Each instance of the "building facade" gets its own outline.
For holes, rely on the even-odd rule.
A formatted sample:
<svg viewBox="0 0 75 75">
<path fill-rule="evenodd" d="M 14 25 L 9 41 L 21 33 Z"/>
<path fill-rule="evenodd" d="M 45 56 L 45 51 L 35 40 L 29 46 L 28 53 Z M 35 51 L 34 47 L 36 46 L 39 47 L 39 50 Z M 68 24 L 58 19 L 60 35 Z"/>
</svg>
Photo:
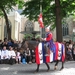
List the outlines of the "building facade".
<svg viewBox="0 0 75 75">
<path fill-rule="evenodd" d="M 25 16 L 21 15 L 20 14 L 19 12 L 14 9 L 13 10 L 9 12 L 10 13 L 6 15 L 8 15 L 9 22 L 9 26 L 11 30 L 10 33 L 11 31 L 11 38 L 14 40 L 21 41 L 24 37 L 25 32 L 39 31 L 40 31 L 39 25 L 38 22 L 34 22 L 27 19 Z M 0 17 L 0 39 L 3 40 L 5 38 L 7 38 L 7 28 L 4 17 Z"/>
</svg>

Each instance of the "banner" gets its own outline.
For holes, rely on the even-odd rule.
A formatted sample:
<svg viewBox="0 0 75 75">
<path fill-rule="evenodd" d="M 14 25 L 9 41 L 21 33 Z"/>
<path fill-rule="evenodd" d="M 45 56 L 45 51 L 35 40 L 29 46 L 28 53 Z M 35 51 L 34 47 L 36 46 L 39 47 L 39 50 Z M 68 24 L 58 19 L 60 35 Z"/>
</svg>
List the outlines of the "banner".
<svg viewBox="0 0 75 75">
<path fill-rule="evenodd" d="M 38 20 L 39 23 L 41 28 L 44 28 L 43 20 L 42 13 L 40 13 Z"/>
<path fill-rule="evenodd" d="M 35 51 L 36 59 L 36 63 L 39 64 L 52 62 L 56 60 L 59 60 L 64 61 L 65 57 L 65 49 L 63 44 L 56 42 L 55 45 L 56 49 L 55 52 L 53 52 L 49 50 L 49 54 L 51 54 L 49 56 L 45 56 L 46 52 L 46 50 L 44 48 L 44 43 L 38 43 L 40 44 L 36 47 Z"/>
</svg>

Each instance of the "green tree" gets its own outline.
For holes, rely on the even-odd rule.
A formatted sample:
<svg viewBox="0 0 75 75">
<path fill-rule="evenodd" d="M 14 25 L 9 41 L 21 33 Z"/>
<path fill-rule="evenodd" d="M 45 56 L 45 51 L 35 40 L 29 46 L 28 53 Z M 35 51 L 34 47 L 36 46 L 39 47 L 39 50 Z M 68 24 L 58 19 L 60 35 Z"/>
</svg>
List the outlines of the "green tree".
<svg viewBox="0 0 75 75">
<path fill-rule="evenodd" d="M 22 14 L 24 14 L 31 20 L 37 21 L 38 20 L 38 16 L 40 12 L 40 5 L 42 5 L 42 10 L 44 22 L 44 25 L 48 25 L 52 23 L 53 23 L 52 29 L 53 28 L 56 26 L 57 40 L 57 41 L 62 42 L 62 22 L 61 21 L 63 18 L 64 17 L 68 16 L 69 14 L 73 14 L 75 10 L 74 11 L 75 5 L 75 0 L 41 0 L 43 1 L 37 0 L 30 0 L 26 2 L 25 1 L 24 7 L 25 5 L 25 9 L 24 9 Z"/>
<path fill-rule="evenodd" d="M 12 10 L 12 6 L 16 6 L 18 4 L 21 9 L 23 1 L 24 0 L 0 0 L 0 15 L 3 15 L 4 16 L 7 27 L 8 40 L 9 39 L 11 39 L 11 35 L 10 34 L 12 33 L 9 32 L 10 30 L 8 18 L 7 13 L 10 11 L 8 10 Z M 20 4 L 21 2 L 21 6 Z"/>
</svg>

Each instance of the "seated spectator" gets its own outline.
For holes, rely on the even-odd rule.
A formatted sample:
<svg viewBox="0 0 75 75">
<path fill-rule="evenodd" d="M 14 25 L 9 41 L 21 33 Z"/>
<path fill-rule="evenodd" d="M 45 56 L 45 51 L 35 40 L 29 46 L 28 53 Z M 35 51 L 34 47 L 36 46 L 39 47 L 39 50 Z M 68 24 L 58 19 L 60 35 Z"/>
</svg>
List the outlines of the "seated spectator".
<svg viewBox="0 0 75 75">
<path fill-rule="evenodd" d="M 31 63 L 31 54 L 29 48 L 27 48 L 26 52 L 25 50 L 26 61 L 27 63 Z"/>
<path fill-rule="evenodd" d="M 18 44 L 17 41 L 14 40 L 13 48 L 14 46 L 14 48 L 18 48 Z"/>
<path fill-rule="evenodd" d="M 2 49 L 2 40 L 0 40 L 0 49 Z"/>
<path fill-rule="evenodd" d="M 73 59 L 75 62 L 75 46 L 73 49 Z"/>
<path fill-rule="evenodd" d="M 72 50 L 69 48 L 68 47 L 67 54 L 67 58 L 68 60 L 72 60 Z"/>
<path fill-rule="evenodd" d="M 9 45 L 7 46 L 13 46 L 13 44 L 10 39 L 7 44 Z"/>
<path fill-rule="evenodd" d="M 7 42 L 3 42 L 2 45 L 2 49 L 5 45 L 7 50 L 8 49 L 8 45 Z"/>
<path fill-rule="evenodd" d="M 2 51 L 1 54 L 1 63 L 6 64 L 8 64 L 9 52 L 6 48 L 6 46 L 4 46 Z"/>
<path fill-rule="evenodd" d="M 33 50 L 31 50 L 31 59 L 34 64 L 35 61 L 35 51 Z"/>
<path fill-rule="evenodd" d="M 11 46 L 9 48 L 9 64 L 11 64 L 11 65 L 16 63 L 16 56 L 15 52 Z"/>
<path fill-rule="evenodd" d="M 20 52 L 18 50 L 16 53 L 16 61 L 19 65 L 21 63 L 21 59 Z"/>
<path fill-rule="evenodd" d="M 0 65 L 1 63 L 1 49 L 0 51 Z"/>
</svg>

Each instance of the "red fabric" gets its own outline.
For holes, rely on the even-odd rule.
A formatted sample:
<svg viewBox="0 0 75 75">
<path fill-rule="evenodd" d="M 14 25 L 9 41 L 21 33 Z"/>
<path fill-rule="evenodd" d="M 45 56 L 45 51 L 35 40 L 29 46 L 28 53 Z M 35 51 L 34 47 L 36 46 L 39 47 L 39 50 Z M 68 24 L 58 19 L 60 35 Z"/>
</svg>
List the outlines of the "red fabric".
<svg viewBox="0 0 75 75">
<path fill-rule="evenodd" d="M 52 38 L 52 33 L 51 33 L 49 34 L 48 34 L 47 38 L 46 36 L 46 41 L 50 41 Z"/>
<path fill-rule="evenodd" d="M 58 42 L 55 43 L 56 47 L 56 51 L 55 60 L 58 60 L 58 51 L 59 45 L 58 47 Z"/>
<path fill-rule="evenodd" d="M 43 19 L 41 12 L 38 19 L 38 23 L 39 22 L 41 28 L 44 28 Z"/>
<path fill-rule="evenodd" d="M 63 48 L 63 53 L 62 58 L 62 62 L 64 62 L 65 58 L 65 48 Z"/>
<path fill-rule="evenodd" d="M 38 64 L 40 64 L 39 54 L 37 53 L 39 53 L 38 50 L 38 45 L 35 50 L 35 53 L 36 57 L 35 57 L 37 65 Z"/>
<path fill-rule="evenodd" d="M 50 61 L 50 56 L 46 56 L 46 63 L 49 63 Z M 50 50 L 48 50 L 49 52 L 50 55 Z"/>
</svg>

